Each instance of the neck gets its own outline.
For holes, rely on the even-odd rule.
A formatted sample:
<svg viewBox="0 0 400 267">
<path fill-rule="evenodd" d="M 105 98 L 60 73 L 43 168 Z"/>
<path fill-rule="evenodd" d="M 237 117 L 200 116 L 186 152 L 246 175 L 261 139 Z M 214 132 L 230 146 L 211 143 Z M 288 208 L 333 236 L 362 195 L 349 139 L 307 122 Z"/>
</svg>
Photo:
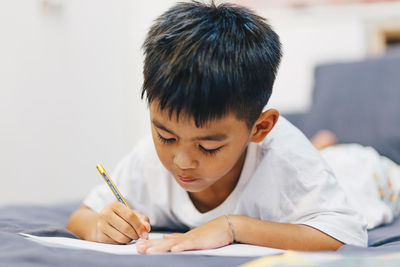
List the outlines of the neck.
<svg viewBox="0 0 400 267">
<path fill-rule="evenodd" d="M 239 180 L 240 176 L 244 163 L 247 149 L 246 148 L 237 161 L 235 165 L 225 176 L 221 178 L 216 182 L 208 188 L 200 192 L 189 192 L 188 194 L 194 205 L 201 213 L 207 212 L 217 207 L 225 201 L 235 188 Z"/>
</svg>

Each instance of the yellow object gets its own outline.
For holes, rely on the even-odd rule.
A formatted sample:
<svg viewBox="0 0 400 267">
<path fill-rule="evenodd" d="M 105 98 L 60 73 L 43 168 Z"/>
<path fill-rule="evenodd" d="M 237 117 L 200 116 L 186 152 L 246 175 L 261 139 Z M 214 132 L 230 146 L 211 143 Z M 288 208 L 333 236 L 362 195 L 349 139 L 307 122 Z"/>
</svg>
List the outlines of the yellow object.
<svg viewBox="0 0 400 267">
<path fill-rule="evenodd" d="M 243 267 L 263 267 L 286 266 L 296 267 L 315 266 L 363 266 L 366 262 L 370 263 L 370 266 L 400 266 L 400 252 L 378 255 L 368 255 L 364 253 L 346 255 L 342 255 L 336 252 L 319 251 L 315 252 L 308 252 L 292 251 L 288 250 L 285 254 L 263 257 L 252 261 L 240 266 Z"/>
<path fill-rule="evenodd" d="M 309 266 L 320 263 L 327 262 L 339 259 L 343 257 L 341 255 L 330 252 L 301 252 L 288 250 L 285 254 L 264 257 L 248 262 L 240 267 L 265 267 L 282 266 L 282 264 L 285 266 L 294 266 L 292 267 L 299 266 L 297 267 L 304 266 Z"/>
<path fill-rule="evenodd" d="M 96 167 L 114 194 L 118 201 L 119 201 L 123 204 L 129 208 L 131 208 L 130 207 L 117 188 L 111 179 L 108 175 L 104 168 L 101 164 L 98 164 Z"/>
</svg>

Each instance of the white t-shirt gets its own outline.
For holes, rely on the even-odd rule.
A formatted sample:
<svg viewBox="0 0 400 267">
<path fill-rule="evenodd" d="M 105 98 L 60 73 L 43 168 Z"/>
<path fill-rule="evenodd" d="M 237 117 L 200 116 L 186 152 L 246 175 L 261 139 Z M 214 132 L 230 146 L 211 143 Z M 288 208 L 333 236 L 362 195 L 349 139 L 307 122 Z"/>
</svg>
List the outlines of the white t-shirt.
<svg viewBox="0 0 400 267">
<path fill-rule="evenodd" d="M 219 216 L 227 214 L 239 214 L 263 220 L 290 223 L 309 225 L 347 244 L 362 246 L 367 246 L 366 221 L 348 205 L 344 191 L 338 184 L 335 177 L 318 152 L 301 132 L 281 116 L 276 125 L 262 143 L 249 143 L 244 165 L 238 183 L 233 191 L 224 202 L 214 209 L 204 213 L 199 212 L 193 204 L 186 191 L 182 189 L 158 159 L 153 143 L 150 137 L 141 141 L 129 155 L 122 160 L 111 177 L 131 207 L 141 211 L 150 218 L 152 226 L 179 229 L 186 229 L 196 227 Z M 104 182 L 93 189 L 83 203 L 99 213 L 109 202 L 116 201 L 115 196 Z"/>
</svg>

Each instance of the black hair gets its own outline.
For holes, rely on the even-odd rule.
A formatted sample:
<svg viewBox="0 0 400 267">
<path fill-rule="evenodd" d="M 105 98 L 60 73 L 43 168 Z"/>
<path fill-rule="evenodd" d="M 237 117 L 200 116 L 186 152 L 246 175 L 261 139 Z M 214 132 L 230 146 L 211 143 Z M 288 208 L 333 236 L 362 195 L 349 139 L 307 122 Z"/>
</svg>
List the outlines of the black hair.
<svg viewBox="0 0 400 267">
<path fill-rule="evenodd" d="M 197 127 L 200 127 L 210 120 L 220 118 L 229 112 L 233 112 L 237 118 L 245 121 L 250 129 L 261 113 L 263 108 L 269 100 L 281 57 L 281 46 L 278 35 L 274 32 L 264 19 L 246 8 L 228 4 L 215 5 L 214 1 L 208 4 L 195 1 L 178 3 L 156 19 L 147 36 L 143 45 L 145 58 L 144 63 L 144 81 L 142 91 L 142 99 L 146 93 L 148 104 L 158 100 L 159 109 L 169 111 L 169 115 L 176 114 L 178 120 L 180 112 L 193 118 Z"/>
</svg>

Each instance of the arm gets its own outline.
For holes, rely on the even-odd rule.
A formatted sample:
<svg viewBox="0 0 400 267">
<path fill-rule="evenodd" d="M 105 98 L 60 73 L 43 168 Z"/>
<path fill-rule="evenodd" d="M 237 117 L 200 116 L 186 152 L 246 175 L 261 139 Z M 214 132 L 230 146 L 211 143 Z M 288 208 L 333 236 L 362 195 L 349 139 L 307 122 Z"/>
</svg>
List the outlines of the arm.
<svg viewBox="0 0 400 267">
<path fill-rule="evenodd" d="M 270 222 L 239 215 L 229 215 L 235 234 L 236 242 L 282 249 L 305 250 L 337 250 L 343 243 L 316 229 L 305 225 L 282 223 Z M 166 235 L 164 239 L 156 240 L 151 240 L 137 243 L 137 248 L 140 253 L 152 253 L 166 251 L 172 251 L 174 252 L 186 250 L 215 248 L 227 245 L 233 242 L 233 234 L 226 217 L 221 216 L 194 229 L 182 235 Z"/>
<path fill-rule="evenodd" d="M 236 238 L 238 242 L 282 249 L 303 250 L 337 250 L 343 243 L 324 233 L 312 227 L 306 225 L 283 223 L 264 221 L 244 216 L 236 215 L 230 215 L 235 232 Z"/>
<path fill-rule="evenodd" d="M 72 214 L 67 224 L 67 229 L 81 238 L 87 240 L 98 242 L 120 244 L 124 244 L 137 239 L 140 237 L 147 239 L 148 233 L 150 230 L 150 224 L 149 219 L 138 211 L 129 209 L 124 205 L 118 202 L 113 202 L 108 205 L 99 213 L 96 212 L 84 205 Z"/>
</svg>

